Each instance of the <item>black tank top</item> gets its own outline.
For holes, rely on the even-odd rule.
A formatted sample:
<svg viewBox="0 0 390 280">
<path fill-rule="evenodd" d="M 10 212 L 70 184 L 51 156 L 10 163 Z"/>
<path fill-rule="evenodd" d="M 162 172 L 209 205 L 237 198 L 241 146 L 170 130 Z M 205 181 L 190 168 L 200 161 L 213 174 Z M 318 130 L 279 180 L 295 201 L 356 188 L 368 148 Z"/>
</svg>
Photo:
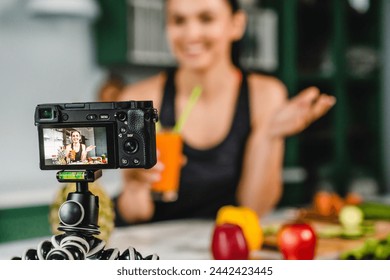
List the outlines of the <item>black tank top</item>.
<svg viewBox="0 0 390 280">
<path fill-rule="evenodd" d="M 75 156 L 75 160 L 72 162 L 76 162 L 81 161 L 82 149 L 82 144 L 80 144 L 80 146 L 79 150 L 76 154 Z M 71 149 L 74 150 L 74 147 L 72 142 L 71 147 Z"/>
<path fill-rule="evenodd" d="M 191 218 L 214 218 L 218 209 L 224 205 L 236 205 L 235 193 L 240 178 L 244 151 L 245 146 L 250 130 L 249 93 L 246 73 L 242 71 L 242 76 L 239 95 L 237 101 L 234 115 L 230 129 L 227 136 L 222 142 L 211 148 L 203 150 L 195 149 L 185 143 L 183 149 L 188 161 L 186 165 L 182 167 L 178 200 L 174 202 L 155 202 L 155 213 L 153 219 L 154 221 L 170 219 Z M 175 69 L 167 71 L 167 77 L 160 112 L 160 122 L 163 127 L 173 127 L 176 121 L 175 110 Z"/>
</svg>

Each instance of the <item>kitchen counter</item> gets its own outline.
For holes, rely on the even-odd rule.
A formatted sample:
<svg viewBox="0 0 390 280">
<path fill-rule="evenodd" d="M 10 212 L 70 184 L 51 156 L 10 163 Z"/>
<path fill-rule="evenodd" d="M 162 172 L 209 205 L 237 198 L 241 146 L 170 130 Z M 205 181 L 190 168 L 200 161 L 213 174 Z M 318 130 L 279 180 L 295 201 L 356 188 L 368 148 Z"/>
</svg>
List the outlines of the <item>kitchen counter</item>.
<svg viewBox="0 0 390 280">
<path fill-rule="evenodd" d="M 125 251 L 129 246 L 133 247 L 144 256 L 155 253 L 163 260 L 193 260 L 212 259 L 210 248 L 214 225 L 214 221 L 197 219 L 191 220 L 180 220 L 159 222 L 132 226 L 114 229 L 110 239 L 105 249 L 116 248 L 121 252 Z M 331 239 L 319 239 L 317 247 L 316 259 L 337 259 L 340 253 L 346 250 L 351 249 L 363 244 L 364 238 L 356 240 L 349 240 L 338 238 Z M 46 239 L 50 239 L 50 235 L 49 237 L 37 238 L 0 244 L 0 259 L 10 259 L 15 256 L 21 256 L 26 249 L 36 248 L 39 243 Z M 251 259 L 264 259 L 275 260 L 283 258 L 276 247 L 276 236 L 267 236 L 264 245 L 262 249 L 251 254 Z M 274 212 L 263 218 L 261 222 L 263 226 L 281 224 L 296 217 L 297 211 L 293 209 L 282 209 Z M 378 236 L 385 236 L 390 233 L 390 222 L 386 222 L 382 221 L 377 224 L 377 230 Z"/>
<path fill-rule="evenodd" d="M 171 221 L 148 224 L 117 228 L 113 232 L 111 237 L 105 249 L 113 248 L 117 248 L 122 252 L 130 246 L 133 247 L 144 256 L 155 253 L 159 255 L 161 259 L 166 259 L 170 260 L 177 259 L 210 259 L 209 244 L 213 226 L 212 221 L 202 220 L 183 220 L 179 221 Z M 50 235 L 49 237 L 36 238 L 0 244 L 0 259 L 10 259 L 15 256 L 21 256 L 26 249 L 36 248 L 41 241 L 50 239 Z"/>
<path fill-rule="evenodd" d="M 132 246 L 144 256 L 155 253 L 162 259 L 172 260 L 177 259 L 183 259 L 187 260 L 194 259 L 211 259 L 210 245 L 214 224 L 211 220 L 192 219 L 190 220 L 184 220 L 168 221 L 144 224 L 114 229 L 106 248 L 118 248 L 120 252 L 124 251 L 127 247 Z M 50 238 L 50 236 L 47 237 L 37 238 L 6 243 L 0 244 L 0 259 L 9 259 L 15 256 L 21 256 L 25 250 L 36 247 L 42 241 Z M 277 211 L 264 218 L 263 222 L 275 221 L 281 218 L 285 219 L 291 213 L 287 210 L 282 211 Z M 263 250 L 256 253 L 256 258 L 276 259 L 280 258 L 280 254 L 274 250 L 269 251 Z"/>
</svg>

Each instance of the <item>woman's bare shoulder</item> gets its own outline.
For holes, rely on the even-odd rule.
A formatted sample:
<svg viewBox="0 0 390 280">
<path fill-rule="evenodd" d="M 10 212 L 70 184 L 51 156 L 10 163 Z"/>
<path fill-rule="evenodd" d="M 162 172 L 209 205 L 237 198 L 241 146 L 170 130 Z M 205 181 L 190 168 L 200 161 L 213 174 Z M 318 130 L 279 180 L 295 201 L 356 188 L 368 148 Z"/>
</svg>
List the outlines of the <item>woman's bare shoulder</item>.
<svg viewBox="0 0 390 280">
<path fill-rule="evenodd" d="M 270 102 L 277 102 L 275 103 L 283 102 L 287 97 L 287 90 L 285 86 L 282 81 L 277 78 L 273 76 L 261 74 L 250 74 L 248 78 L 249 87 L 250 87 L 251 96 L 256 99 L 260 99 L 264 101 L 264 98 Z"/>
<path fill-rule="evenodd" d="M 118 99 L 121 101 L 130 100 L 150 100 L 157 101 L 160 99 L 164 84 L 165 80 L 165 73 L 160 73 L 156 75 L 130 85 L 126 86 L 121 94 Z"/>
<path fill-rule="evenodd" d="M 252 121 L 256 123 L 269 117 L 270 116 L 287 101 L 287 90 L 283 82 L 275 77 L 261 74 L 250 74 L 248 77 L 249 90 L 250 94 L 250 107 L 252 117 Z"/>
</svg>

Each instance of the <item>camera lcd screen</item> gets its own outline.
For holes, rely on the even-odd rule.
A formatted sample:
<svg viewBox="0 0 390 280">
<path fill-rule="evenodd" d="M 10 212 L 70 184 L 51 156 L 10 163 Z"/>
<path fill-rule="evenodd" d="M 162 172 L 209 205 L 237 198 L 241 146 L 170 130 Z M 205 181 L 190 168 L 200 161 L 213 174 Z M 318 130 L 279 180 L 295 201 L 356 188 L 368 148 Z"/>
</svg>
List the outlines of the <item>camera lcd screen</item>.
<svg viewBox="0 0 390 280">
<path fill-rule="evenodd" d="M 110 145 L 108 145 L 108 140 L 111 132 L 109 126 L 96 126 L 92 127 L 84 126 L 76 126 L 64 127 L 53 126 L 49 127 L 41 127 L 40 132 L 40 151 L 41 169 L 105 169 L 110 168 L 116 163 Z"/>
</svg>

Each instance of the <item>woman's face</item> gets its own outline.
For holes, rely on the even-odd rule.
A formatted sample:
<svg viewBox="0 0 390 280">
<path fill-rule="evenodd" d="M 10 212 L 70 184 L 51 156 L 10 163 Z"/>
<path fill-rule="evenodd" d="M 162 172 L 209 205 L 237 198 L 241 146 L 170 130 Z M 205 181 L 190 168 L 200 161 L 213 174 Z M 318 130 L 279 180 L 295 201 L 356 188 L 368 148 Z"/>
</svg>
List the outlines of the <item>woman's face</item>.
<svg viewBox="0 0 390 280">
<path fill-rule="evenodd" d="M 170 46 L 179 63 L 183 67 L 200 70 L 205 69 L 218 61 L 222 59 L 230 60 L 231 45 L 234 40 L 233 29 L 233 14 L 231 8 L 226 0 L 167 0 L 167 33 Z"/>
<path fill-rule="evenodd" d="M 80 138 L 81 138 L 79 133 L 77 132 L 72 132 L 71 137 L 73 143 L 78 143 L 80 142 Z"/>
</svg>

